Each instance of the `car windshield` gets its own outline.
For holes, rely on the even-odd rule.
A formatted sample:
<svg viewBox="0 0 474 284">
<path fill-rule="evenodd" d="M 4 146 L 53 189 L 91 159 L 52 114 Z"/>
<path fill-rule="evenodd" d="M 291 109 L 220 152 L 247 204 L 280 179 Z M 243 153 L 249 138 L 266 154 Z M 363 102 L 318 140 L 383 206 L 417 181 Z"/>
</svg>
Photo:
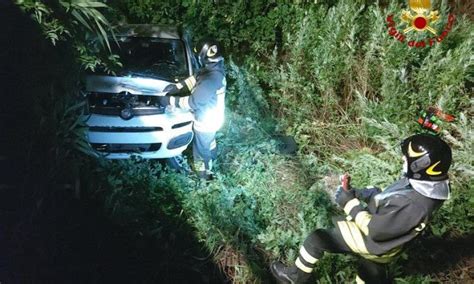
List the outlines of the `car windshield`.
<svg viewBox="0 0 474 284">
<path fill-rule="evenodd" d="M 145 37 L 117 37 L 118 45 L 113 41 L 111 41 L 113 53 L 120 56 L 120 61 L 123 65 L 120 71 L 116 72 L 118 76 L 139 76 L 155 78 L 170 81 L 177 79 L 181 79 L 189 76 L 188 68 L 186 60 L 184 44 L 181 40 L 177 39 L 147 38 Z"/>
</svg>

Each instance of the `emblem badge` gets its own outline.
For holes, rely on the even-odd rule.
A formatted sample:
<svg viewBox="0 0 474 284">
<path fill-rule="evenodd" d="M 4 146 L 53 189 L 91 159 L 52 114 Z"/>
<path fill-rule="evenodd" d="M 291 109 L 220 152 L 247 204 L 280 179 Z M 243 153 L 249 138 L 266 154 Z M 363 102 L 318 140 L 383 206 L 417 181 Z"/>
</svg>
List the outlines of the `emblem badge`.
<svg viewBox="0 0 474 284">
<path fill-rule="evenodd" d="M 436 22 L 440 18 L 438 11 L 431 11 L 431 0 L 408 0 L 411 11 L 404 10 L 402 13 L 401 18 L 402 21 L 410 25 L 402 31 L 406 34 L 414 30 L 421 32 L 427 30 L 436 36 L 436 30 L 429 25 Z M 413 10 L 415 14 L 411 14 Z"/>
</svg>

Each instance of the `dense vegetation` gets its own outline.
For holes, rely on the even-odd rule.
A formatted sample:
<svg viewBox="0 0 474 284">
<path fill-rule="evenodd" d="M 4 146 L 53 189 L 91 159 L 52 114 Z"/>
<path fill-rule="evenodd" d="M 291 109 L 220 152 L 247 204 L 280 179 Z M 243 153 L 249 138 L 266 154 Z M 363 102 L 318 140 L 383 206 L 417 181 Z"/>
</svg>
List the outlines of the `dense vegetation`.
<svg viewBox="0 0 474 284">
<path fill-rule="evenodd" d="M 400 174 L 401 162 L 398 144 L 401 138 L 420 131 L 415 121 L 420 110 L 434 104 L 457 117 L 457 122 L 443 125 L 442 136 L 453 147 L 454 163 L 451 171 L 452 197 L 437 213 L 425 238 L 455 240 L 472 237 L 474 212 L 472 115 L 474 25 L 465 12 L 469 10 L 469 4 L 432 1 L 443 17 L 433 26 L 440 32 L 446 24 L 448 13 L 456 13 L 456 24 L 443 41 L 431 47 L 411 48 L 389 36 L 386 18 L 389 14 L 399 15 L 406 6 L 405 1 L 298 1 L 293 5 L 278 1 L 171 1 L 160 3 L 150 0 L 115 1 L 107 6 L 99 2 L 85 1 L 58 1 L 17 1 L 21 7 L 35 18 L 47 39 L 67 51 L 69 60 L 82 68 L 70 72 L 67 82 L 53 83 L 67 93 L 60 94 L 52 88 L 38 98 L 38 132 L 31 134 L 31 142 L 48 132 L 50 139 L 45 142 L 51 162 L 46 169 L 51 179 L 80 179 L 82 194 L 100 204 L 111 222 L 123 227 L 133 236 L 145 236 L 167 244 L 168 230 L 190 226 L 204 248 L 212 253 L 212 258 L 234 283 L 259 283 L 269 279 L 268 264 L 276 258 L 292 263 L 303 238 L 315 228 L 331 226 L 331 216 L 340 213 L 331 202 L 331 191 L 337 183 L 337 175 L 345 171 L 351 172 L 355 185 L 374 184 L 385 187 Z M 136 160 L 116 162 L 96 160 L 85 155 L 89 151 L 81 135 L 83 128 L 79 116 L 82 105 L 75 82 L 81 71 L 103 64 L 111 68 L 120 64 L 117 57 L 106 53 L 108 43 L 104 40 L 104 55 L 91 54 L 83 45 L 88 35 L 103 34 L 109 23 L 127 23 L 182 24 L 192 31 L 195 38 L 214 36 L 225 46 L 229 86 L 227 94 L 227 120 L 218 137 L 219 155 L 216 180 L 208 184 L 200 182 L 191 177 L 163 170 L 157 162 Z M 399 282 L 460 281 L 472 279 L 472 275 L 451 273 L 445 269 L 423 273 L 435 256 L 443 256 L 444 247 L 411 247 L 392 268 Z M 317 267 L 315 276 L 321 282 L 351 282 L 355 275 L 353 258 L 329 254 Z M 280 155 L 277 136 L 293 135 L 299 146 L 297 155 Z M 416 270 L 402 268 L 403 264 L 412 263 L 414 259 L 427 265 Z M 420 32 L 418 41 L 427 35 Z"/>
</svg>

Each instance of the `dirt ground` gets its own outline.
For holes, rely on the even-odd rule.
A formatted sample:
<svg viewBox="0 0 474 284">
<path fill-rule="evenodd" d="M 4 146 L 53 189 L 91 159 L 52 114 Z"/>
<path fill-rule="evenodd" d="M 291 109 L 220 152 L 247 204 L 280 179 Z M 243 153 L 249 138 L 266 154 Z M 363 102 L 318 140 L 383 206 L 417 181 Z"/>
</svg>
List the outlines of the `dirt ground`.
<svg viewBox="0 0 474 284">
<path fill-rule="evenodd" d="M 474 234 L 462 236 L 441 238 L 435 237 L 417 239 L 415 243 L 410 246 L 409 251 L 409 259 L 404 266 L 404 273 L 409 274 L 419 274 L 430 275 L 430 277 L 438 282 L 445 283 L 474 283 Z"/>
</svg>

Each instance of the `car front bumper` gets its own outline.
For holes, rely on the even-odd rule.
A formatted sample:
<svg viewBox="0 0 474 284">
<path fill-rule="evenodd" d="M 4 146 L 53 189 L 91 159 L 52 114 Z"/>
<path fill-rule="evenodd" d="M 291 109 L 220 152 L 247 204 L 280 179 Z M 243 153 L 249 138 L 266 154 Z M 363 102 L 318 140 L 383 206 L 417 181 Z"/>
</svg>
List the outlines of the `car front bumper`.
<svg viewBox="0 0 474 284">
<path fill-rule="evenodd" d="M 153 115 L 136 116 L 128 120 L 115 116 L 95 114 L 83 116 L 88 128 L 86 135 L 88 141 L 95 150 L 98 156 L 102 156 L 108 159 L 127 159 L 134 155 L 147 159 L 169 158 L 179 155 L 187 148 L 193 137 L 193 115 L 188 111 L 177 109 L 172 112 Z"/>
</svg>

